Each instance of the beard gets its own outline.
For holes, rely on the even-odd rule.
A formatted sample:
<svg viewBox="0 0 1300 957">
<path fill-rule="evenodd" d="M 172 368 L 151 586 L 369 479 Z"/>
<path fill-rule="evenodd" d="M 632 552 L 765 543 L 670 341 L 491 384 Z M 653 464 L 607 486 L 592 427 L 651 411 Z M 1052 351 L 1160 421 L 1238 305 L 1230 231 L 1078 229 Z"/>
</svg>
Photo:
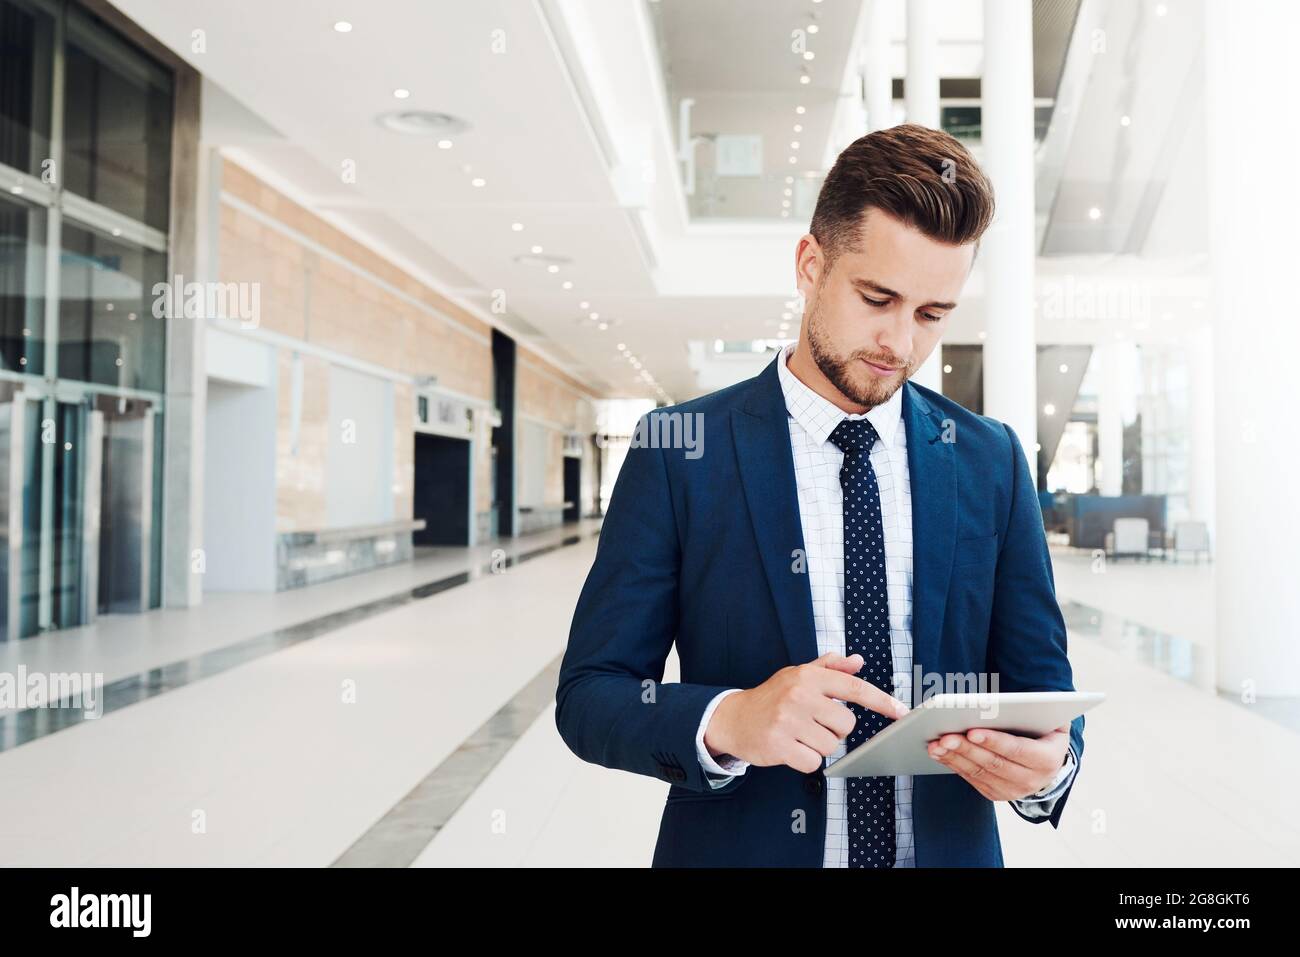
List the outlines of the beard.
<svg viewBox="0 0 1300 957">
<path fill-rule="evenodd" d="M 811 357 L 821 372 L 843 396 L 858 406 L 872 408 L 885 402 L 900 388 L 914 370 L 910 360 L 906 362 L 891 354 L 885 355 L 859 350 L 847 355 L 839 355 L 822 327 L 820 303 L 816 303 L 808 318 L 808 338 Z M 861 359 L 901 369 L 889 378 L 882 378 L 863 366 Z"/>
</svg>

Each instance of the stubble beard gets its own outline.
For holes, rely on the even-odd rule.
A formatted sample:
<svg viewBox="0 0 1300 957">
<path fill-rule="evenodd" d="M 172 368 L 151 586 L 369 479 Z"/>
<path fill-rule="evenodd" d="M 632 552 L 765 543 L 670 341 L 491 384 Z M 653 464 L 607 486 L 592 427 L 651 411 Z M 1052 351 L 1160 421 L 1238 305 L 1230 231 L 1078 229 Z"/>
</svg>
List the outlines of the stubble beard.
<svg viewBox="0 0 1300 957">
<path fill-rule="evenodd" d="M 914 370 L 910 363 L 902 371 L 887 379 L 882 379 L 864 367 L 861 360 L 876 361 L 883 365 L 896 366 L 901 364 L 897 356 L 884 357 L 862 350 L 847 356 L 837 355 L 822 328 L 819 302 L 808 315 L 808 338 L 811 357 L 821 372 L 843 396 L 858 406 L 872 408 L 886 402 L 903 384 Z"/>
</svg>

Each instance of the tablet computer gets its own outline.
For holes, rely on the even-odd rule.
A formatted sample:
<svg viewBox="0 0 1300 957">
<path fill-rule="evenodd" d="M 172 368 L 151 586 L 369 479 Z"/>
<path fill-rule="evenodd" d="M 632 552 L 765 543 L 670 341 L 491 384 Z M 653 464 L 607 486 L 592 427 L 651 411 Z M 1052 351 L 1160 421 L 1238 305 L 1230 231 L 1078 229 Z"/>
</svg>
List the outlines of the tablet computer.
<svg viewBox="0 0 1300 957">
<path fill-rule="evenodd" d="M 946 734 L 984 728 L 1038 737 L 1068 723 L 1104 700 L 1104 692 L 1067 692 L 953 693 L 932 695 L 916 708 L 828 767 L 825 772 L 828 777 L 860 777 L 956 773 L 928 755 L 927 744 Z"/>
</svg>

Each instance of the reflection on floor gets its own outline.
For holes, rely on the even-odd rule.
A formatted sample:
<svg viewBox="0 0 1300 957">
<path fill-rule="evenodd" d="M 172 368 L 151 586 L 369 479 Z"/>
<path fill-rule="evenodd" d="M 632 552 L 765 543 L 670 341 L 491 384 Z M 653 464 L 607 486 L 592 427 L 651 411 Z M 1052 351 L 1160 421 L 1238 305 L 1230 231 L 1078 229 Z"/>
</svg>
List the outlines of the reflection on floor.
<svg viewBox="0 0 1300 957">
<path fill-rule="evenodd" d="M 555 732 L 552 695 L 572 609 L 597 545 L 587 526 L 574 544 L 560 545 L 568 532 L 518 541 L 507 549 L 533 558 L 484 575 L 492 549 L 427 556 L 405 568 L 326 585 L 308 602 L 298 593 L 248 598 L 256 613 L 219 600 L 215 607 L 238 612 L 221 642 L 209 608 L 164 616 L 178 628 L 168 645 L 153 621 L 133 632 L 111 620 L 95 634 L 48 636 L 1 650 L 8 662 L 58 661 L 65 670 L 86 670 L 85 661 L 112 662 L 122 680 L 159 668 L 159 686 L 100 718 L 28 740 L 0 753 L 0 819 L 23 824 L 0 830 L 0 860 L 10 864 L 75 865 L 646 865 L 650 861 L 666 784 L 584 764 L 569 753 Z M 1009 865 L 1295 865 L 1300 862 L 1300 826 L 1292 811 L 1300 767 L 1278 756 L 1296 754 L 1296 728 L 1264 710 L 1208 693 L 1215 637 L 1202 628 L 1190 639 L 1168 629 L 1181 613 L 1169 606 L 1197 604 L 1205 614 L 1206 569 L 1111 567 L 1102 586 L 1085 561 L 1054 548 L 1054 567 L 1070 633 L 1077 688 L 1108 691 L 1108 702 L 1087 717 L 1085 762 L 1058 830 L 1027 824 L 1003 806 L 997 808 Z M 177 675 L 168 662 L 191 663 Z"/>
</svg>

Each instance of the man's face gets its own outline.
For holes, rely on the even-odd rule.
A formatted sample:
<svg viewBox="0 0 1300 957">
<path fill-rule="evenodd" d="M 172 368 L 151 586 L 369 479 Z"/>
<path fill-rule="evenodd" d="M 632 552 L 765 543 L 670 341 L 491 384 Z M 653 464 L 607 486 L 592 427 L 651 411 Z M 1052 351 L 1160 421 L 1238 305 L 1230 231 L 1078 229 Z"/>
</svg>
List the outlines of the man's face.
<svg viewBox="0 0 1300 957">
<path fill-rule="evenodd" d="M 862 219 L 855 248 L 844 248 L 826 271 L 824 251 L 810 234 L 800 241 L 797 257 L 797 281 L 807 306 L 801 334 L 801 348 L 806 348 L 820 371 L 841 394 L 856 405 L 869 408 L 886 401 L 931 354 L 946 328 L 948 314 L 954 309 L 973 262 L 974 244 L 955 246 L 939 242 L 879 210 L 869 209 Z"/>
</svg>

